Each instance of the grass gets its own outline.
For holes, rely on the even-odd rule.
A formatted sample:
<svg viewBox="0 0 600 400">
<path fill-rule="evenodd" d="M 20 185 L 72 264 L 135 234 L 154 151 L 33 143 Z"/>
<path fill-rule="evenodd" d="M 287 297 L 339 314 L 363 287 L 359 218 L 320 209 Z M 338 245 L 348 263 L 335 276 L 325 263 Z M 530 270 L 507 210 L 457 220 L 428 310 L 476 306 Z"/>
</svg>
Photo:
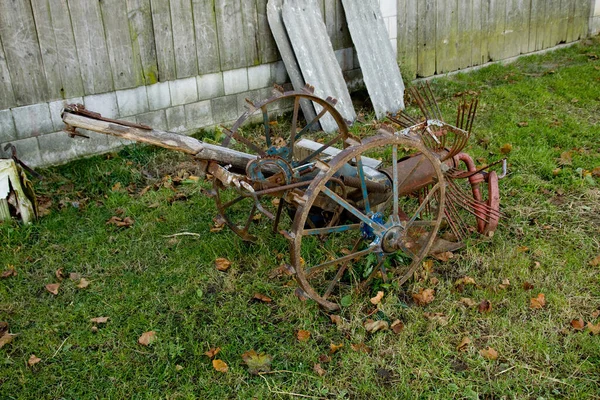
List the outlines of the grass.
<svg viewBox="0 0 600 400">
<path fill-rule="evenodd" d="M 46 179 L 35 182 L 38 194 L 51 203 L 50 213 L 28 227 L 9 222 L 0 225 L 0 269 L 14 264 L 19 275 L 0 281 L 0 317 L 18 337 L 0 350 L 0 398 L 289 398 L 298 395 L 315 398 L 600 398 L 600 337 L 572 330 L 570 320 L 578 318 L 598 324 L 592 313 L 600 308 L 600 273 L 588 263 L 600 253 L 600 179 L 588 173 L 600 164 L 600 41 L 596 39 L 552 53 L 524 58 L 509 66 L 495 66 L 431 82 L 445 114 L 452 116 L 462 91 L 479 91 L 481 105 L 468 151 L 481 164 L 502 159 L 501 147 L 511 144 L 509 176 L 500 182 L 503 209 L 509 216 L 490 242 L 470 245 L 445 264 L 436 260 L 431 275 L 407 282 L 401 289 L 387 290 L 376 317 L 402 320 L 406 327 L 398 336 L 389 331 L 367 334 L 362 326 L 370 310 L 369 293 L 352 295 L 352 304 L 340 311 L 343 323 L 337 326 L 312 302 L 300 302 L 294 295 L 295 284 L 287 277 L 269 277 L 289 251 L 285 238 L 270 233 L 267 225 L 257 224 L 259 242 L 247 246 L 228 230 L 210 233 L 216 211 L 212 200 L 205 195 L 208 183 L 184 183 L 176 188 L 189 199 L 177 200 L 163 178 L 196 173 L 196 168 L 184 155 L 133 145 L 114 155 L 96 157 L 41 171 Z M 240 354 L 252 349 L 272 355 L 274 373 L 257 376 L 249 375 Z M 79 273 L 92 283 L 84 290 L 66 278 L 55 297 L 43 287 L 56 281 L 55 270 Z M 437 278 L 434 301 L 424 308 L 413 304 L 410 294 L 432 285 L 431 277 Z M 229 373 L 217 373 L 204 353 L 214 346 L 222 349 L 217 357 L 229 364 Z M 345 345 L 321 366 L 328 372 L 322 378 L 312 371 L 321 354 L 329 355 L 330 343 Z M 492 302 L 489 314 L 459 304 L 462 297 Z M 117 228 L 104 223 L 116 214 L 136 220 L 131 228 Z M 149 348 L 137 344 L 138 336 L 153 329 L 158 338 Z M 232 268 L 223 274 L 213 267 L 217 256 L 232 260 Z M 478 353 L 489 345 L 498 351 L 500 358 L 491 362 Z M 544 292 L 547 303 L 543 309 L 530 309 L 529 301 Z M 453 283 L 467 274 L 478 283 L 458 290 Z M 94 332 L 89 318 L 109 316 L 110 320 Z M 295 336 L 298 329 L 311 331 L 310 341 L 300 343 Z M 274 299 L 270 304 L 251 300 L 256 291 Z M 373 128 L 371 121 L 352 128 L 356 135 Z M 350 345 L 363 343 L 373 350 L 369 353 L 354 351 Z M 424 318 L 424 312 L 445 314 L 441 322 Z M 472 340 L 465 352 L 456 349 L 464 336 Z M 31 353 L 43 360 L 32 368 L 26 365 Z M 195 232 L 201 236 L 166 237 L 179 232 Z M 497 285 L 509 278 L 510 286 L 503 290 Z M 142 196 L 138 193 L 149 184 L 154 187 Z M 523 282 L 534 284 L 534 290 L 524 290 Z"/>
</svg>

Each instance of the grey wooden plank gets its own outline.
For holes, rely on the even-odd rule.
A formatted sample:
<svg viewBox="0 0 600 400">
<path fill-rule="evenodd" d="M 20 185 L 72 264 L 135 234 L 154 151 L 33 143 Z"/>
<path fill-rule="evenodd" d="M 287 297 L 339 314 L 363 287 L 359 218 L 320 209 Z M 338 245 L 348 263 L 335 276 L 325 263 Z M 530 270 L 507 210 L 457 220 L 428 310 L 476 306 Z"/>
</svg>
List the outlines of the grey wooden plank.
<svg viewBox="0 0 600 400">
<path fill-rule="evenodd" d="M 151 8 L 156 52 L 158 68 L 158 77 L 159 81 L 167 81 L 176 79 L 176 72 L 173 37 L 171 15 L 170 7 L 169 3 L 163 0 L 151 0 Z"/>
<path fill-rule="evenodd" d="M 540 0 L 530 0 L 530 4 L 529 33 L 527 51 L 532 52 L 536 50 L 536 46 L 537 38 L 536 39 L 540 11 L 539 10 Z"/>
<path fill-rule="evenodd" d="M 291 82 L 295 90 L 300 90 L 305 86 L 305 82 L 294 52 L 285 28 L 282 15 L 283 0 L 269 0 L 267 6 L 267 14 L 269 25 L 277 45 Z M 313 120 L 316 116 L 314 105 L 309 101 L 301 101 L 302 111 L 306 120 Z"/>
<path fill-rule="evenodd" d="M 545 48 L 549 48 L 554 46 L 559 43 L 558 26 L 559 25 L 558 21 L 560 14 L 560 0 L 547 0 L 546 11 L 546 22 L 548 26 L 546 28 L 546 39 Z"/>
<path fill-rule="evenodd" d="M 531 13 L 532 17 L 531 20 L 531 24 L 532 28 L 535 28 L 535 46 L 530 48 L 532 52 L 533 50 L 538 51 L 544 49 L 545 29 L 545 22 L 546 4 L 546 0 L 532 0 L 532 4 Z M 533 36 L 533 30 L 531 30 L 529 34 Z"/>
<path fill-rule="evenodd" d="M 589 19 L 592 12 L 591 8 L 592 4 L 590 0 L 577 0 L 576 3 L 573 25 L 574 23 L 574 32 L 572 38 L 576 40 L 584 38 L 588 36 L 589 28 Z"/>
<path fill-rule="evenodd" d="M 571 42 L 577 40 L 575 25 L 575 16 L 577 4 L 577 0 L 568 0 L 568 6 L 566 22 L 566 42 Z"/>
<path fill-rule="evenodd" d="M 258 16 L 258 41 L 259 57 L 262 64 L 276 62 L 280 57 L 277 50 L 277 46 L 269 25 L 267 13 L 267 4 L 268 0 L 256 0 Z"/>
<path fill-rule="evenodd" d="M 556 22 L 557 26 L 557 39 L 559 43 L 564 43 L 567 41 L 568 27 L 568 23 L 570 6 L 575 4 L 572 4 L 572 0 L 561 0 L 560 4 L 560 8 L 558 18 Z"/>
<path fill-rule="evenodd" d="M 504 35 L 506 19 L 506 0 L 490 0 L 489 7 L 489 15 L 488 24 L 489 28 L 488 47 L 489 58 L 493 61 L 496 61 L 505 58 L 505 48 Z"/>
<path fill-rule="evenodd" d="M 260 64 L 258 40 L 258 18 L 257 5 L 255 1 L 241 1 L 242 5 L 243 37 L 244 45 L 246 53 L 247 66 L 258 65 Z"/>
<path fill-rule="evenodd" d="M 327 38 L 327 30 L 316 1 L 312 0 L 286 0 L 283 6 L 282 14 L 285 26 L 305 81 L 315 85 L 315 94 L 323 98 L 330 96 L 335 97 L 338 101 L 336 108 L 347 121 L 353 122 L 356 116 L 350 96 L 339 65 L 336 59 L 331 43 Z M 338 128 L 329 115 L 321 119 L 321 126 L 325 131 L 330 132 Z M 316 104 L 315 108 L 318 113 L 320 109 Z M 316 37 L 320 40 L 309 40 Z"/>
<path fill-rule="evenodd" d="M 44 67 L 44 72 L 48 89 L 48 100 L 53 100 L 63 98 L 62 89 L 62 79 L 60 73 L 61 63 L 69 61 L 63 60 L 59 62 L 56 39 L 54 33 L 50 8 L 49 1 L 45 1 L 35 1 L 31 2 L 32 9 L 42 58 Z"/>
<path fill-rule="evenodd" d="M 150 85 L 158 82 L 158 65 L 152 20 L 152 14 L 150 0 L 127 0 L 127 6 L 129 27 L 132 37 L 132 43 L 133 55 L 138 59 L 137 63 L 141 68 L 144 84 Z"/>
<path fill-rule="evenodd" d="M 471 65 L 480 65 L 487 60 L 487 49 L 484 49 L 483 43 L 487 40 L 486 35 L 486 30 L 482 30 L 483 12 L 484 2 L 487 0 L 472 0 L 472 27 L 473 31 L 472 40 Z"/>
<path fill-rule="evenodd" d="M 435 74 L 436 70 L 436 0 L 419 0 L 417 4 L 417 45 L 418 49 L 417 58 L 417 77 L 427 77 Z"/>
<path fill-rule="evenodd" d="M 245 46 L 246 42 L 244 36 L 242 12 L 241 5 L 238 0 L 215 0 L 215 4 L 217 28 L 219 43 L 219 48 L 221 67 L 222 71 L 244 67 L 248 65 Z"/>
<path fill-rule="evenodd" d="M 340 49 L 339 39 L 336 30 L 336 17 L 335 0 L 325 0 L 324 3 L 325 12 L 323 14 L 325 24 L 326 28 L 327 34 L 333 46 L 334 50 Z"/>
<path fill-rule="evenodd" d="M 456 70 L 457 66 L 458 15 L 457 0 L 438 0 L 436 6 L 435 47 L 436 73 L 444 73 Z"/>
<path fill-rule="evenodd" d="M 0 110 L 7 109 L 16 105 L 16 103 L 13 92 L 11 80 L 5 56 L 1 36 L 0 39 Z"/>
<path fill-rule="evenodd" d="M 193 19 L 194 25 L 197 56 L 198 71 L 200 75 L 217 72 L 220 71 L 220 66 L 218 42 L 215 12 L 213 1 L 199 0 L 192 0 Z"/>
<path fill-rule="evenodd" d="M 398 17 L 398 49 L 404 48 L 404 54 L 401 59 L 402 63 L 402 68 L 404 75 L 407 79 L 412 79 L 416 78 L 417 74 L 418 48 L 418 40 L 417 29 L 418 25 L 417 12 L 417 4 L 418 0 L 399 0 L 399 4 L 404 2 L 405 6 L 404 11 L 405 16 L 403 18 L 399 12 Z"/>
<path fill-rule="evenodd" d="M 529 6 L 530 0 L 506 0 L 506 9 L 505 36 L 504 34 L 505 47 L 504 58 L 516 56 L 527 51 L 528 40 L 529 33 L 527 28 L 529 19 Z"/>
<path fill-rule="evenodd" d="M 387 113 L 395 114 L 404 109 L 404 84 L 395 57 L 394 51 L 388 39 L 388 33 L 378 4 L 373 1 L 357 2 L 353 0 L 342 0 L 348 24 L 359 59 L 364 81 L 368 91 L 378 119 L 383 119 Z"/>
<path fill-rule="evenodd" d="M 108 92 L 114 90 L 110 63 L 106 44 L 104 31 L 99 3 L 86 0 L 69 0 L 68 3 L 73 29 L 85 95 Z"/>
<path fill-rule="evenodd" d="M 341 0 L 335 0 L 336 6 L 335 5 L 336 13 L 336 29 L 338 37 L 339 43 L 338 45 L 341 49 L 353 47 L 352 39 L 349 31 L 347 22 L 345 14 Z"/>
<path fill-rule="evenodd" d="M 109 59 L 113 75 L 114 88 L 118 90 L 132 88 L 144 84 L 143 74 L 139 57 L 134 57 L 133 47 L 131 38 L 127 13 L 127 3 L 121 0 L 103 0 L 100 2 Z"/>
<path fill-rule="evenodd" d="M 476 45 L 474 39 L 473 17 L 473 0 L 457 0 L 457 25 L 458 29 L 457 40 L 457 61 L 456 66 L 461 69 L 467 68 L 472 65 L 472 52 Z"/>
<path fill-rule="evenodd" d="M 0 0 L 0 35 L 3 44 L 6 61 L 10 74 L 15 100 L 18 105 L 34 104 L 46 100 L 48 93 L 41 55 L 31 6 L 29 0 Z"/>
<path fill-rule="evenodd" d="M 170 0 L 172 24 L 176 73 L 177 79 L 198 75 L 198 61 L 195 38 L 194 26 L 192 10 L 192 5 L 190 0 Z"/>
</svg>

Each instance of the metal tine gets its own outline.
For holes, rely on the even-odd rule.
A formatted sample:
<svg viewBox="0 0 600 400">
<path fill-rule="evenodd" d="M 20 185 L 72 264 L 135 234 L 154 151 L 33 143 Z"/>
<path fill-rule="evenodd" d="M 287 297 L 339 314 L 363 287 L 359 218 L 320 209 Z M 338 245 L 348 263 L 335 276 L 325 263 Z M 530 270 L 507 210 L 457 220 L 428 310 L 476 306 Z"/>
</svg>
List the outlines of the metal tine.
<svg viewBox="0 0 600 400">
<path fill-rule="evenodd" d="M 477 219 L 483 220 L 484 222 L 489 223 L 489 219 L 490 217 L 489 215 L 483 216 L 483 217 L 476 214 L 475 210 L 467 206 L 451 195 L 449 197 L 448 195 L 449 204 L 457 205 L 459 206 L 467 212 L 472 215 Z"/>
<path fill-rule="evenodd" d="M 445 217 L 451 229 L 458 240 L 463 240 L 462 236 L 458 230 L 455 225 L 455 223 L 450 212 L 447 206 L 444 210 Z"/>
<path fill-rule="evenodd" d="M 466 237 L 467 235 L 468 229 L 465 228 L 466 225 L 461 217 L 458 213 L 458 211 L 455 206 L 453 202 L 454 201 L 448 201 L 447 204 L 447 208 L 449 212 L 449 214 L 452 214 L 452 218 L 454 222 L 457 226 L 457 231 L 459 231 L 454 234 L 458 233 L 459 238 L 462 239 Z"/>
<path fill-rule="evenodd" d="M 478 108 L 479 100 L 480 99 L 476 98 L 475 97 L 471 113 L 467 121 L 467 128 L 466 130 L 469 134 L 470 135 L 472 131 L 473 123 L 476 116 L 477 108 Z"/>
<path fill-rule="evenodd" d="M 441 120 L 439 121 L 444 121 L 438 104 L 435 98 L 435 96 L 428 81 L 426 83 L 427 91 L 429 96 L 429 100 L 428 100 L 433 111 L 434 111 L 434 115 L 436 115 L 436 119 Z"/>
<path fill-rule="evenodd" d="M 505 214 L 499 210 L 497 211 L 488 206 L 487 203 L 477 200 L 470 196 L 464 193 L 464 191 L 459 187 L 454 182 L 450 181 L 448 187 L 450 192 L 457 196 L 467 204 L 474 209 L 476 208 L 481 208 L 490 215 L 496 216 L 500 218 L 505 218 Z"/>
<path fill-rule="evenodd" d="M 416 87 L 412 87 L 411 90 L 411 95 L 412 93 L 414 99 L 419 107 L 424 116 L 427 120 L 431 119 L 427 109 L 423 98 L 418 88 Z"/>
</svg>

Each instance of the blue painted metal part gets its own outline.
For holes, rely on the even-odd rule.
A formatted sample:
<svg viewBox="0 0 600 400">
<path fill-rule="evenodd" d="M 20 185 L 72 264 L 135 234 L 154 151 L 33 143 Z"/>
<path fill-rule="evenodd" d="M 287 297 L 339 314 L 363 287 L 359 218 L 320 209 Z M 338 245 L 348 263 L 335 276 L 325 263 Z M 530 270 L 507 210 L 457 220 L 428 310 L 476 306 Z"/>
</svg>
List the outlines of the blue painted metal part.
<svg viewBox="0 0 600 400">
<path fill-rule="evenodd" d="M 374 239 L 376 235 L 375 232 L 371 226 L 363 223 L 362 225 L 361 223 L 361 233 L 364 239 L 370 240 Z M 381 226 L 385 226 L 384 216 L 383 214 L 378 212 L 374 214 L 370 217 L 372 221 L 373 221 Z"/>
</svg>

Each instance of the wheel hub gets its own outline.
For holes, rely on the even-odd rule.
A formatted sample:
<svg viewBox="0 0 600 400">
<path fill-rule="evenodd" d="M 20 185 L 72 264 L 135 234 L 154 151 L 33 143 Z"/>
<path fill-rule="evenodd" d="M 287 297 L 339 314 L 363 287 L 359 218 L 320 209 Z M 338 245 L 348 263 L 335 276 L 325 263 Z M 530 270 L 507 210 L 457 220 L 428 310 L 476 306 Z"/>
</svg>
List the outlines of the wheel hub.
<svg viewBox="0 0 600 400">
<path fill-rule="evenodd" d="M 399 225 L 395 225 L 390 228 L 384 232 L 383 237 L 381 244 L 382 250 L 386 253 L 393 253 L 401 249 L 403 241 L 405 237 L 405 232 L 403 228 Z"/>
</svg>

